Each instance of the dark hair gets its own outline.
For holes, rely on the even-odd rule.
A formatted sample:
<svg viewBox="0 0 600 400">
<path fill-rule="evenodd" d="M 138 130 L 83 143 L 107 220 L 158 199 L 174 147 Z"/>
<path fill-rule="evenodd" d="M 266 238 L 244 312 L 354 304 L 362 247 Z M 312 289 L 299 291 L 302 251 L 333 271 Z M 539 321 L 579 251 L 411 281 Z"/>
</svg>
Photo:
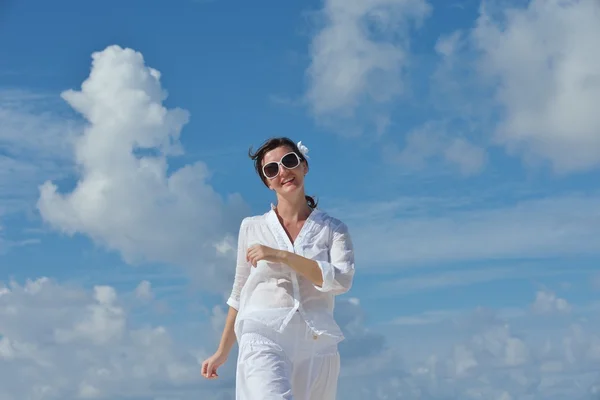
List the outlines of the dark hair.
<svg viewBox="0 0 600 400">
<path fill-rule="evenodd" d="M 279 147 L 285 146 L 289 148 L 298 155 L 301 161 L 305 162 L 308 167 L 308 162 L 295 143 L 290 139 L 286 137 L 276 137 L 266 140 L 253 154 L 251 146 L 249 150 L 249 156 L 254 162 L 255 170 L 267 188 L 268 186 L 267 178 L 264 175 L 262 169 L 262 164 L 264 156 L 266 153 Z M 305 198 L 309 207 L 314 210 L 317 206 L 317 203 L 313 197 L 305 195 Z"/>
</svg>

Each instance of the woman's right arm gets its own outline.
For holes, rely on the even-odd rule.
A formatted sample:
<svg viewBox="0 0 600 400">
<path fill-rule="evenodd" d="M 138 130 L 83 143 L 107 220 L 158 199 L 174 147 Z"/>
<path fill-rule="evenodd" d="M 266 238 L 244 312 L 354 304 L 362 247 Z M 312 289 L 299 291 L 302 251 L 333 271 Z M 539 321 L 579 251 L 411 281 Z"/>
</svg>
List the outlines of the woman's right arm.
<svg viewBox="0 0 600 400">
<path fill-rule="evenodd" d="M 240 307 L 240 299 L 242 290 L 250 274 L 252 267 L 248 261 L 246 256 L 248 245 L 248 219 L 245 218 L 241 223 L 238 237 L 236 262 L 235 275 L 232 289 L 229 297 L 226 303 L 237 311 Z"/>
<path fill-rule="evenodd" d="M 238 311 L 234 308 L 230 306 L 219 346 L 216 352 L 202 363 L 201 372 L 202 376 L 208 379 L 215 379 L 219 377 L 217 371 L 219 367 L 225 363 L 236 340 L 234 330 L 234 326 Z"/>
<path fill-rule="evenodd" d="M 240 305 L 240 300 L 241 292 L 250 274 L 251 266 L 246 258 L 247 240 L 247 221 L 245 218 L 241 223 L 238 238 L 238 243 L 236 268 L 234 281 L 231 293 L 227 302 L 229 309 L 217 351 L 202 364 L 202 375 L 210 380 L 218 377 L 217 370 L 227 359 L 236 340 L 234 328 Z"/>
<path fill-rule="evenodd" d="M 226 319 L 225 324 L 217 352 L 228 356 L 236 340 L 234 329 L 235 322 L 238 312 L 238 310 L 230 306 Z"/>
</svg>

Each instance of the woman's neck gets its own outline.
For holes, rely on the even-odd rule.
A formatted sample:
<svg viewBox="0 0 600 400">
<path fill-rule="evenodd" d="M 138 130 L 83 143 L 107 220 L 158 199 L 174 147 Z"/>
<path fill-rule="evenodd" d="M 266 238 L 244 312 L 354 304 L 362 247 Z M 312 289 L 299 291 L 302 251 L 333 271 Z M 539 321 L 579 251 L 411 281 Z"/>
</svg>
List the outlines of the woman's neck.
<svg viewBox="0 0 600 400">
<path fill-rule="evenodd" d="M 276 207 L 276 211 L 280 218 L 286 221 L 295 221 L 302 220 L 306 219 L 311 212 L 312 211 L 308 205 L 305 197 L 303 195 L 300 197 L 294 197 L 293 199 L 278 197 L 278 201 Z"/>
</svg>

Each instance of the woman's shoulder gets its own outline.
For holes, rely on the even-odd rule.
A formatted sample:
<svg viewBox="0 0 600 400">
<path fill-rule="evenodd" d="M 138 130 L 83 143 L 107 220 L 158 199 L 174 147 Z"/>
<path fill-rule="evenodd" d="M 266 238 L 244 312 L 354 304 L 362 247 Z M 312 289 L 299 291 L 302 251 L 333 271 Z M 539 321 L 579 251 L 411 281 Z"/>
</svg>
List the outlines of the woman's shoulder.
<svg viewBox="0 0 600 400">
<path fill-rule="evenodd" d="M 322 224 L 326 226 L 330 229 L 335 232 L 348 232 L 348 227 L 344 221 L 337 217 L 330 214 L 326 211 L 320 210 L 314 210 L 317 211 L 316 217 Z"/>
<path fill-rule="evenodd" d="M 261 214 L 251 215 L 244 217 L 241 222 L 241 227 L 246 227 L 251 225 L 260 224 L 265 222 L 268 214 L 268 212 Z"/>
</svg>

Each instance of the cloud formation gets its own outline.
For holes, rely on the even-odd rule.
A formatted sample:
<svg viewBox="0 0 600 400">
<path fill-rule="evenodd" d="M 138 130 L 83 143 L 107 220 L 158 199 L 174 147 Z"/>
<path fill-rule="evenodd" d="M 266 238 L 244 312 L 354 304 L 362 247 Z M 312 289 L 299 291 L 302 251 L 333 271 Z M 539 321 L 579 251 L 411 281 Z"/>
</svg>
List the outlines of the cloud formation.
<svg viewBox="0 0 600 400">
<path fill-rule="evenodd" d="M 592 169 L 600 166 L 600 118 L 594 106 L 600 102 L 600 56 L 596 50 L 596 44 L 600 39 L 600 4 L 594 0 L 567 1 L 551 0 L 532 0 L 525 4 L 511 5 L 507 2 L 484 2 L 480 7 L 480 15 L 470 31 L 456 31 L 439 39 L 436 49 L 443 59 L 435 81 L 438 90 L 442 88 L 452 111 L 477 120 L 478 129 L 489 131 L 489 145 L 502 145 L 510 154 L 520 156 L 528 165 L 548 164 L 558 174 L 574 173 Z"/>
<path fill-rule="evenodd" d="M 377 353 L 375 357 L 349 361 L 345 366 L 341 380 L 341 398 L 356 399 L 368 397 L 379 399 L 411 398 L 426 400 L 458 400 L 473 399 L 515 400 L 519 399 L 538 400 L 587 399 L 596 394 L 600 388 L 596 367 L 600 359 L 600 338 L 596 332 L 600 321 L 589 313 L 590 319 L 584 319 L 580 312 L 575 316 L 559 312 L 539 314 L 533 311 L 535 305 L 557 297 L 554 293 L 540 290 L 531 306 L 520 310 L 512 316 L 503 316 L 500 310 L 476 309 L 472 311 L 427 313 L 421 318 L 415 316 L 411 319 L 420 323 L 404 324 L 396 329 L 388 327 L 385 351 Z M 565 299 L 561 299 L 562 307 L 572 307 Z"/>
<path fill-rule="evenodd" d="M 132 322 L 129 305 L 123 301 L 114 287 L 97 285 L 91 290 L 60 284 L 47 278 L 26 281 L 23 285 L 13 281 L 8 285 L 0 284 L 0 372 L 2 379 L 0 398 L 8 400 L 33 399 L 45 400 L 82 399 L 151 398 L 175 393 L 184 394 L 187 385 L 199 383 L 199 360 L 203 355 L 203 351 L 175 342 L 169 330 L 163 326 L 146 324 L 139 326 Z"/>
<path fill-rule="evenodd" d="M 567 1 L 553 0 L 532 0 L 524 4 L 501 1 L 481 2 L 478 16 L 471 29 L 450 32 L 439 38 L 433 49 L 440 57 L 440 63 L 430 82 L 433 95 L 429 100 L 441 115 L 428 111 L 426 118 L 406 133 L 406 146 L 388 158 L 412 165 L 421 164 L 434 156 L 456 165 L 465 176 L 481 172 L 486 160 L 482 147 L 502 146 L 510 155 L 517 155 L 530 166 L 548 165 L 558 174 L 578 173 L 600 166 L 600 118 L 594 106 L 600 102 L 600 56 L 596 50 L 600 35 L 600 4 L 594 0 Z M 359 133 L 366 123 L 371 131 L 381 134 L 394 122 L 391 110 L 415 105 L 401 102 L 399 96 L 408 84 L 405 77 L 417 70 L 427 70 L 427 65 L 415 63 L 410 44 L 410 28 L 421 24 L 431 13 L 431 7 L 426 1 L 416 0 L 341 1 L 326 0 L 321 13 L 324 23 L 311 42 L 306 99 L 317 121 L 328 123 L 332 130 L 349 135 Z M 432 123 L 439 123 L 439 116 L 453 120 L 460 128 L 445 137 L 425 129 Z M 410 103 L 424 101 L 420 96 L 410 96 Z"/>
<path fill-rule="evenodd" d="M 408 56 L 409 43 L 408 34 L 410 25 L 421 21 L 430 11 L 430 6 L 423 0 L 325 0 L 323 10 L 319 13 L 323 20 L 323 25 L 312 41 L 310 51 L 311 63 L 307 71 L 309 83 L 306 98 L 311 111 L 318 120 L 328 123 L 350 120 L 358 114 L 365 116 L 368 123 L 380 130 L 385 129 L 387 119 L 387 110 L 378 108 L 402 92 L 405 68 L 409 61 Z M 353 134 L 357 132 L 345 129 L 340 131 L 345 134 Z"/>
<path fill-rule="evenodd" d="M 488 11 L 484 5 L 471 38 L 477 51 L 483 52 L 478 66 L 481 74 L 499 83 L 494 94 L 504 113 L 495 138 L 512 151 L 517 151 L 533 161 L 548 160 L 555 170 L 564 173 L 581 171 L 600 165 L 600 116 L 595 105 L 600 103 L 600 54 L 597 50 L 597 44 L 600 40 L 600 3 L 594 0 L 564 1 L 533 0 L 524 8 L 507 8 L 497 12 Z"/>
<path fill-rule="evenodd" d="M 533 400 L 586 399 L 600 389 L 596 368 L 600 358 L 599 322 L 595 309 L 582 310 L 550 291 L 544 290 L 537 293 L 533 302 L 508 316 L 498 310 L 476 309 L 472 311 L 425 313 L 419 324 L 385 325 L 386 334 L 366 328 L 365 313 L 358 298 L 340 298 L 335 314 L 348 340 L 340 347 L 343 366 L 340 381 L 340 397 L 349 400 L 362 400 L 367 395 L 375 399 L 418 398 L 425 400 L 502 399 L 529 399 Z M 136 322 L 134 306 L 125 299 L 135 300 L 135 289 L 130 293 L 119 293 L 114 287 L 98 285 L 90 289 L 57 283 L 47 277 L 19 283 L 0 284 L 0 372 L 3 376 L 0 398 L 10 400 L 28 398 L 41 400 L 155 398 L 225 400 L 234 394 L 235 353 L 223 368 L 219 381 L 204 381 L 199 374 L 199 363 L 211 352 L 199 348 L 207 338 L 201 333 L 211 332 L 211 320 L 191 331 L 186 324 L 171 326 Z M 213 310 L 212 320 L 221 320 L 220 312 Z M 181 338 L 194 337 L 192 342 Z M 558 305 L 553 310 L 546 305 Z M 538 312 L 542 303 L 544 312 Z"/>
<path fill-rule="evenodd" d="M 50 159 L 76 163 L 77 181 L 74 189 L 60 190 L 54 175 L 41 188 L 38 208 L 49 226 L 70 235 L 81 234 L 120 254 L 129 262 L 157 262 L 184 265 L 211 290 L 231 284 L 218 260 L 229 257 L 235 247 L 235 227 L 245 208 L 239 196 L 224 199 L 209 186 L 210 173 L 201 161 L 172 171 L 167 161 L 183 151 L 178 139 L 188 119 L 187 111 L 167 108 L 158 70 L 146 66 L 141 53 L 113 46 L 93 55 L 92 71 L 80 89 L 64 92 L 63 99 L 85 119 L 85 128 L 67 155 L 63 142 L 52 141 L 70 130 L 69 124 L 41 130 L 57 121 L 51 115 L 29 120 L 30 112 L 14 113 L 13 103 L 0 105 L 0 120 L 14 122 L 10 130 L 0 126 L 0 138 L 14 153 L 31 153 L 51 144 Z M 367 329 L 366 312 L 357 298 L 340 299 L 335 313 L 348 339 L 341 346 L 343 365 L 339 397 L 350 400 L 410 398 L 426 400 L 542 400 L 587 399 L 600 393 L 597 366 L 600 361 L 600 327 L 596 309 L 586 313 L 562 296 L 544 289 L 510 316 L 488 310 L 430 310 L 420 315 L 390 317 L 398 330 Z M 121 294 L 112 286 L 98 285 L 91 290 L 60 285 L 44 278 L 0 287 L 0 397 L 8 399 L 140 398 L 225 400 L 232 398 L 235 354 L 222 373 L 223 379 L 212 383 L 200 382 L 197 363 L 209 354 L 175 338 L 176 328 L 148 322 L 138 326 Z M 491 105 L 502 111 L 489 138 L 531 161 L 546 160 L 562 173 L 589 170 L 600 162 L 598 135 L 600 124 L 590 105 L 598 104 L 597 72 L 600 68 L 591 44 L 599 42 L 597 3 L 590 1 L 568 2 L 532 0 L 527 6 L 509 11 L 483 7 L 473 31 L 453 33 L 436 47 L 447 63 L 460 63 L 459 68 L 472 68 L 492 89 Z M 407 212 L 403 204 L 352 204 L 352 212 L 364 213 L 361 218 L 349 218 L 365 271 L 457 261 L 598 254 L 597 194 L 532 199 L 526 201 L 447 207 L 411 199 L 413 207 Z M 415 0 L 326 0 L 322 15 L 326 21 L 313 43 L 307 98 L 314 116 L 325 122 L 364 117 L 381 134 L 390 123 L 389 108 L 405 87 L 404 71 L 411 65 L 407 26 L 429 14 L 427 2 Z M 402 164 L 418 168 L 437 159 L 469 176 L 482 170 L 487 160 L 480 143 L 466 135 L 426 129 L 428 122 L 407 134 L 407 146 L 392 155 Z M 406 278 L 389 284 L 388 289 L 407 293 L 451 286 L 476 284 L 515 275 L 515 268 L 464 270 Z M 152 303 L 158 289 L 148 281 L 142 281 L 130 296 L 139 304 Z M 3 158 L 5 174 L 43 171 L 42 163 L 26 164 Z M 226 312 L 220 305 L 210 308 L 205 330 L 219 334 Z M 48 133 L 18 141 L 18 132 Z M 465 63 L 460 55 L 476 53 L 475 64 Z M 450 80 L 459 87 L 462 79 Z M 479 110 L 469 110 L 469 119 Z"/>
<path fill-rule="evenodd" d="M 193 270 L 193 274 L 205 288 L 222 288 L 229 284 L 229 272 L 217 267 L 218 261 L 231 256 L 221 251 L 223 242 L 235 237 L 238 223 L 246 209 L 243 201 L 238 194 L 223 199 L 208 183 L 210 174 L 205 164 L 199 161 L 171 172 L 167 161 L 169 156 L 176 156 L 183 151 L 179 141 L 180 134 L 189 117 L 188 112 L 181 109 L 167 109 L 162 103 L 167 96 L 160 83 L 160 72 L 146 65 L 140 53 L 117 46 L 109 46 L 103 51 L 94 53 L 90 75 L 83 83 L 80 90 L 67 90 L 62 95 L 65 101 L 86 120 L 85 129 L 74 145 L 74 156 L 79 177 L 75 189 L 63 194 L 54 182 L 48 181 L 41 186 L 38 207 L 43 219 L 54 228 L 70 235 L 80 233 L 111 250 L 117 250 L 129 263 L 156 262 L 181 265 Z"/>
</svg>

